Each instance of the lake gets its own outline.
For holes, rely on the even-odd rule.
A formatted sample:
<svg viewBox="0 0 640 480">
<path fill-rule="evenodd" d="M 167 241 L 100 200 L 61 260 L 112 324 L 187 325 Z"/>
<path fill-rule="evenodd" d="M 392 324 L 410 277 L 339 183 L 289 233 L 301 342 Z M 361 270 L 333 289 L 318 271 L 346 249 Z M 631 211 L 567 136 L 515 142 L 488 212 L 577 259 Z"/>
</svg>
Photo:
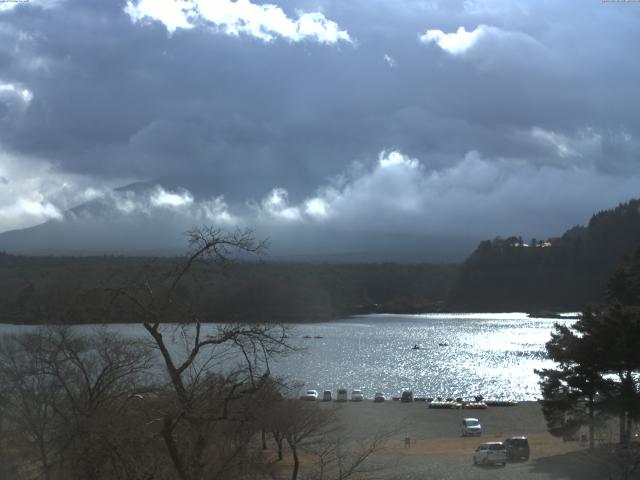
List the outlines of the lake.
<svg viewBox="0 0 640 480">
<path fill-rule="evenodd" d="M 377 315 L 361 316 L 334 322 L 300 326 L 295 328 L 292 342 L 305 348 L 304 352 L 279 361 L 274 370 L 290 378 L 302 380 L 307 388 L 336 390 L 339 386 L 362 389 L 369 399 L 378 391 L 388 396 L 397 395 L 403 389 L 412 389 L 416 395 L 452 397 L 482 395 L 487 398 L 531 400 L 539 398 L 538 377 L 533 370 L 553 366 L 553 362 L 547 359 L 544 345 L 548 341 L 555 322 L 572 324 L 575 320 L 530 318 L 523 313 L 501 314 L 436 314 L 414 315 Z M 411 349 L 416 343 L 421 349 Z M 319 338 L 300 338 L 306 335 Z"/>
<path fill-rule="evenodd" d="M 349 389 L 360 388 L 369 399 L 378 391 L 388 397 L 397 396 L 404 389 L 412 389 L 417 396 L 468 397 L 482 394 L 485 398 L 527 400 L 540 398 L 537 374 L 533 370 L 554 366 L 546 356 L 544 345 L 549 339 L 555 322 L 571 324 L 576 320 L 568 319 L 529 318 L 523 313 L 489 314 L 467 314 L 377 315 L 358 316 L 326 323 L 290 325 L 289 342 L 302 350 L 272 362 L 272 373 L 304 384 L 304 389 L 331 390 L 335 393 L 336 389 L 343 386 Z M 139 335 L 144 333 L 140 325 L 112 325 L 109 327 L 126 335 Z M 13 333 L 30 327 L 1 325 L 0 333 Z"/>
</svg>

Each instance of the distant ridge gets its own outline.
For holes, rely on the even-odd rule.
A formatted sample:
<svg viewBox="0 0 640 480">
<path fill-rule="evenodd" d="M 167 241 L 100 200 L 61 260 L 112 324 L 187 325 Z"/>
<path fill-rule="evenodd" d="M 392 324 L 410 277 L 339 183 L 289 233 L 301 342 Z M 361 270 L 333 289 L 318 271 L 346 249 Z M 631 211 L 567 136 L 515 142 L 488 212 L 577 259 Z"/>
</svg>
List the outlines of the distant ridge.
<svg viewBox="0 0 640 480">
<path fill-rule="evenodd" d="M 95 255 L 172 256 L 185 254 L 186 246 L 185 232 L 206 222 L 187 217 L 170 208 L 157 210 L 150 215 L 143 210 L 124 213 L 112 198 L 106 197 L 87 202 L 66 211 L 61 220 L 52 220 L 33 227 L 0 233 L 0 250 L 11 254 L 34 255 L 90 256 Z M 266 260 L 281 261 L 298 261 L 347 263 L 352 262 L 449 263 L 462 261 L 473 249 L 479 239 L 453 236 L 409 234 L 379 231 L 359 232 L 323 229 L 312 225 L 283 227 L 275 230 L 264 225 L 256 230 L 256 238 L 268 238 L 270 246 Z M 120 194 L 126 194 L 125 200 L 142 201 L 158 186 L 152 182 L 141 182 L 115 190 Z"/>
<path fill-rule="evenodd" d="M 589 303 L 596 303 L 604 300 L 608 278 L 616 267 L 625 257 L 633 254 L 640 246 L 640 199 L 633 199 L 614 208 L 596 213 L 591 218 L 587 226 L 576 226 L 565 232 L 561 237 L 548 239 L 534 247 L 531 243 L 518 237 L 498 238 L 481 242 L 477 248 L 463 264 L 458 277 L 452 287 L 447 303 L 448 309 L 468 311 L 505 311 L 526 309 L 579 310 Z"/>
</svg>

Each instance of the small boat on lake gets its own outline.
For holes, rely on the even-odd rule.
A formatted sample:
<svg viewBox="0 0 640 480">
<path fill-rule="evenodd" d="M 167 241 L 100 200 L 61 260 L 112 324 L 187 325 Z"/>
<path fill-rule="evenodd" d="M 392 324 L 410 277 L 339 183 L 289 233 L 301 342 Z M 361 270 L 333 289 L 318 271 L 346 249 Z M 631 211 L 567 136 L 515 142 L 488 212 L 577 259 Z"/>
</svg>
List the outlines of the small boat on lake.
<svg viewBox="0 0 640 480">
<path fill-rule="evenodd" d="M 415 344 L 414 345 L 412 348 L 413 350 L 417 350 L 421 348 L 419 345 Z"/>
</svg>

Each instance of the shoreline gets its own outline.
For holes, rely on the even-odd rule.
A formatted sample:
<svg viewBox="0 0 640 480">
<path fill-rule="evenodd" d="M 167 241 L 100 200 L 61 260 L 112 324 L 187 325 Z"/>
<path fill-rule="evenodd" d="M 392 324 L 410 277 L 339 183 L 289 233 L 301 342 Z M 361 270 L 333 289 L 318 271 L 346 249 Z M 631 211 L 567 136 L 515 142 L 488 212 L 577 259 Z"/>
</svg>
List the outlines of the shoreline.
<svg viewBox="0 0 640 480">
<path fill-rule="evenodd" d="M 201 325 L 212 324 L 240 324 L 309 325 L 335 322 L 365 316 L 411 316 L 439 314 L 444 315 L 456 315 L 465 316 L 473 314 L 478 315 L 493 315 L 521 313 L 530 319 L 547 319 L 576 320 L 582 317 L 576 312 L 541 312 L 537 311 L 529 312 L 525 310 L 503 310 L 476 312 L 478 311 L 459 311 L 435 310 L 433 311 L 421 311 L 401 312 L 395 311 L 355 312 L 339 316 L 294 321 L 290 320 L 274 320 L 259 322 L 243 321 L 245 322 L 219 320 L 213 321 L 202 321 Z M 13 326 L 94 326 L 117 325 L 142 325 L 141 321 L 110 321 L 102 323 L 88 322 L 70 322 L 66 323 L 54 322 L 48 323 L 22 322 L 0 319 L 0 325 Z M 162 322 L 168 324 L 177 324 L 182 322 Z"/>
</svg>

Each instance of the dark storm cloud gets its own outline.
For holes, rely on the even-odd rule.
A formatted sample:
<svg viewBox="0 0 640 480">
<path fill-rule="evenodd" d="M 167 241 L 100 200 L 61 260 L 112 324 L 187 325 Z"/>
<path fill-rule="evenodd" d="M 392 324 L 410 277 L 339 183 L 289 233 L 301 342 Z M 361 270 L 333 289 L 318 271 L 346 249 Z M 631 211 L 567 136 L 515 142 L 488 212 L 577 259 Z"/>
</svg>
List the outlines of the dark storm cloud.
<svg viewBox="0 0 640 480">
<path fill-rule="evenodd" d="M 35 2 L 0 11 L 0 154 L 0 174 L 13 185 L 0 196 L 0 230 L 59 216 L 59 211 L 96 194 L 116 182 L 140 180 L 164 185 L 168 190 L 186 189 L 195 196 L 192 208 L 223 195 L 230 215 L 259 223 L 308 222 L 340 228 L 418 230 L 422 233 L 526 234 L 549 235 L 586 218 L 590 212 L 628 198 L 639 188 L 640 66 L 629 47 L 640 42 L 640 6 L 599 2 L 415 1 L 276 1 L 289 20 L 299 18 L 300 12 L 319 12 L 349 35 L 332 43 L 312 38 L 289 38 L 271 31 L 269 41 L 245 31 L 233 36 L 206 17 L 192 18 L 193 28 L 170 28 L 148 16 L 136 21 L 125 12 L 126 2 L 66 1 L 48 5 Z M 381 151 L 400 153 L 395 173 L 381 167 Z M 36 180 L 17 167 L 16 157 L 42 167 Z M 20 208 L 15 197 L 41 205 L 19 222 Z M 464 48 L 456 34 L 461 26 L 474 40 Z M 461 48 L 455 51 L 428 36 L 448 39 Z M 39 196 L 30 196 L 36 184 Z"/>
</svg>

